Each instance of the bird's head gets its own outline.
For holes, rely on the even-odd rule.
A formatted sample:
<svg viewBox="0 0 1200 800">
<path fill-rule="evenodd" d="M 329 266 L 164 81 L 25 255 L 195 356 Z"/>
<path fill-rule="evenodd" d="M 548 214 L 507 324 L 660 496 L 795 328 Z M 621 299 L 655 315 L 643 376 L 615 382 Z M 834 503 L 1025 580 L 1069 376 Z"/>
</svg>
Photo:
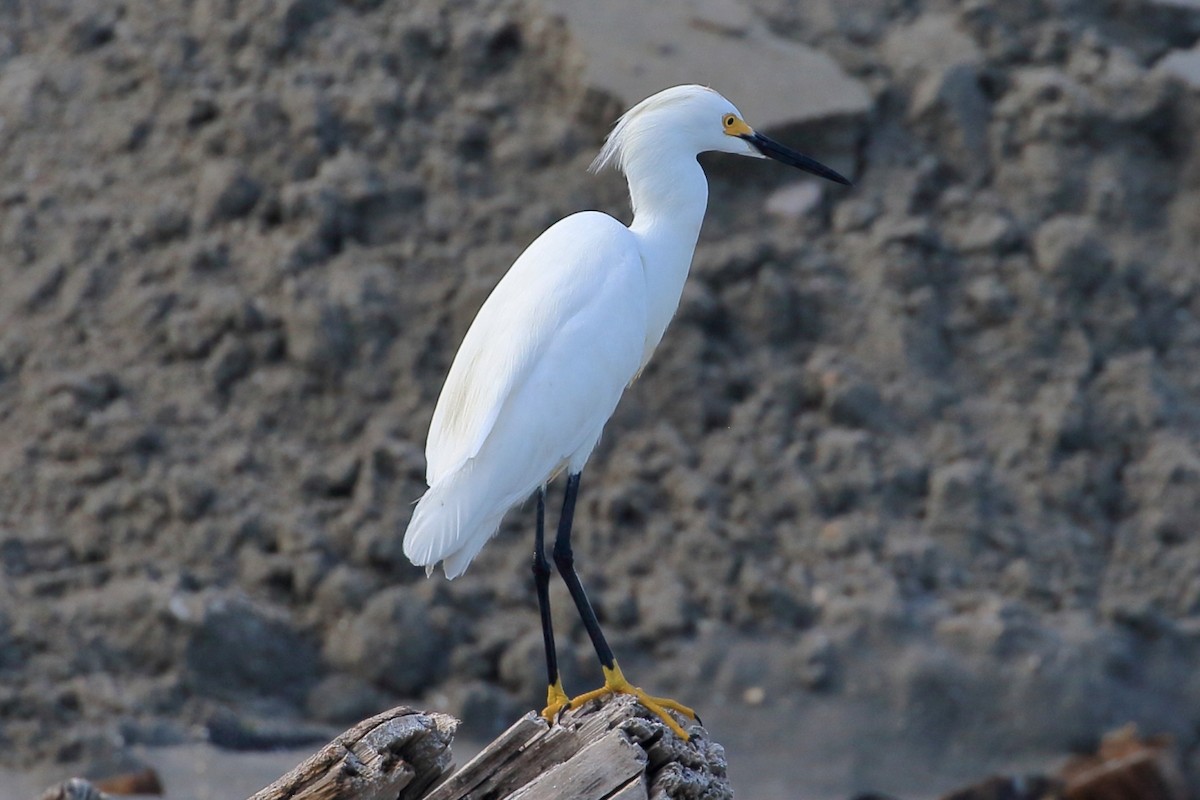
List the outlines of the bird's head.
<svg viewBox="0 0 1200 800">
<path fill-rule="evenodd" d="M 641 158 L 656 158 L 682 152 L 693 156 L 703 152 L 715 151 L 761 158 L 770 158 L 841 184 L 850 185 L 849 180 L 810 157 L 790 149 L 756 131 L 746 123 L 736 107 L 716 91 L 697 85 L 681 85 L 664 90 L 636 104 L 620 118 L 607 138 L 604 146 L 590 167 L 595 172 L 611 164 L 627 174 L 631 163 Z"/>
</svg>

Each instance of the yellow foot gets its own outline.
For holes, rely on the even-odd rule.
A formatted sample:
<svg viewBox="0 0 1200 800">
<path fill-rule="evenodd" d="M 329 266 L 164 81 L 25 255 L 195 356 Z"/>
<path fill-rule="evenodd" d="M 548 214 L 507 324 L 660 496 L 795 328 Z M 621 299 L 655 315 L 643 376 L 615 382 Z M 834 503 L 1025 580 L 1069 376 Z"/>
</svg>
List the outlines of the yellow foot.
<svg viewBox="0 0 1200 800">
<path fill-rule="evenodd" d="M 548 686 L 547 699 L 547 706 L 542 710 L 541 715 L 547 722 L 552 723 L 561 710 L 569 705 L 570 701 L 563 688 L 560 677 L 555 684 Z"/>
<path fill-rule="evenodd" d="M 613 668 L 602 667 L 606 684 L 601 688 L 581 695 L 570 701 L 569 707 L 572 711 L 592 700 L 612 694 L 628 694 L 634 696 L 640 703 L 657 716 L 678 736 L 684 741 L 688 741 L 690 737 L 673 717 L 667 713 L 667 709 L 680 713 L 692 720 L 696 719 L 695 711 L 671 699 L 650 696 L 641 689 L 630 684 L 623 675 L 618 664 L 614 663 Z"/>
</svg>

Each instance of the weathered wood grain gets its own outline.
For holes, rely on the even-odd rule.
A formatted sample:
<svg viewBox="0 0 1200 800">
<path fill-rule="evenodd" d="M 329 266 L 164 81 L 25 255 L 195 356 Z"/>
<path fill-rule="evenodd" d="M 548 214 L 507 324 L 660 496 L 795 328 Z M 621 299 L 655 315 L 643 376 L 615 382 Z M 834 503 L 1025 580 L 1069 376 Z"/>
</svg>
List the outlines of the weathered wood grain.
<svg viewBox="0 0 1200 800">
<path fill-rule="evenodd" d="M 455 772 L 431 792 L 425 800 L 557 800 L 568 797 L 583 800 L 642 800 L 653 798 L 722 800 L 733 796 L 727 777 L 723 747 L 710 741 L 706 731 L 696 723 L 687 727 L 692 740 L 684 743 L 632 698 L 623 696 L 589 704 L 565 715 L 552 727 L 531 711 L 463 768 Z"/>
<path fill-rule="evenodd" d="M 249 800 L 415 800 L 434 782 L 441 778 L 451 763 L 450 745 L 458 722 L 444 714 L 418 712 L 406 707 L 399 707 L 361 722 L 342 734 L 293 770 L 253 796 Z"/>
</svg>

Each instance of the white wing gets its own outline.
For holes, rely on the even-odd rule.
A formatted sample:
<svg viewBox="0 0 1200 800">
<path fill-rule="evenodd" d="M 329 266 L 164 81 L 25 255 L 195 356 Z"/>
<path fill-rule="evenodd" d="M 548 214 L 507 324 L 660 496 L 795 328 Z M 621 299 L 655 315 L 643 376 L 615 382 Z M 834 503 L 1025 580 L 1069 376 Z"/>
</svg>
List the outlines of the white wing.
<svg viewBox="0 0 1200 800">
<path fill-rule="evenodd" d="M 428 484 L 434 487 L 478 454 L 515 386 L 521 386 L 545 352 L 548 345 L 587 304 L 597 302 L 610 278 L 626 279 L 631 269 L 642 270 L 638 247 L 627 229 L 609 216 L 593 211 L 569 216 L 546 231 L 526 249 L 488 297 L 468 331 L 450 369 L 433 415 L 426 448 Z M 619 332 L 632 340 L 644 339 L 644 330 Z M 633 376 L 631 371 L 622 386 Z"/>
<path fill-rule="evenodd" d="M 594 211 L 571 216 L 549 229 L 525 251 L 487 299 L 468 332 L 450 370 L 434 414 L 426 450 L 430 488 L 415 509 L 405 536 L 404 551 L 414 564 L 430 567 L 443 560 L 447 578 L 459 575 L 495 531 L 504 513 L 567 464 L 579 470 L 641 362 L 646 332 L 645 274 L 636 242 L 629 230 L 612 218 Z"/>
</svg>

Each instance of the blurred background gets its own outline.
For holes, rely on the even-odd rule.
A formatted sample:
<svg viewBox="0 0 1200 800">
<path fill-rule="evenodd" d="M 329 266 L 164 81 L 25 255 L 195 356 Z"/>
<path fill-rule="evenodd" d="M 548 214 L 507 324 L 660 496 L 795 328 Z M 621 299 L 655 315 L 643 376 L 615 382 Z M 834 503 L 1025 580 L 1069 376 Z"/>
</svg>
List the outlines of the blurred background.
<svg viewBox="0 0 1200 800">
<path fill-rule="evenodd" d="M 914 799 L 933 797 L 992 771 L 1044 771 L 1126 722 L 1171 738 L 1193 797 L 1200 791 L 1200 208 L 1200 4 L 1195 0 L 707 0 L 666 4 L 569 0 L 186 0 L 182 2 L 11 0 L 0 4 L 0 753 L 10 787 L 33 768 L 43 777 L 172 758 L 153 748 L 208 743 L 217 783 L 167 782 L 167 798 L 232 796 L 241 751 L 322 743 L 332 731 L 403 701 L 460 716 L 468 737 L 484 741 L 545 699 L 540 633 L 529 569 L 533 508 L 518 509 L 462 580 L 427 579 L 401 555 L 402 530 L 424 486 L 423 441 L 445 370 L 481 301 L 523 248 L 557 218 L 590 207 L 630 219 L 622 178 L 585 172 L 613 119 L 630 104 L 675 82 L 705 82 L 730 97 L 751 124 L 853 177 L 851 191 L 767 163 L 706 155 L 711 204 L 682 306 L 654 361 L 622 402 L 584 476 L 576 547 L 581 573 L 631 680 L 695 705 L 729 754 L 734 785 L 745 799 L 844 798 L 869 789 Z M 587 640 L 560 585 L 553 594 L 569 692 L 601 681 Z"/>
</svg>

